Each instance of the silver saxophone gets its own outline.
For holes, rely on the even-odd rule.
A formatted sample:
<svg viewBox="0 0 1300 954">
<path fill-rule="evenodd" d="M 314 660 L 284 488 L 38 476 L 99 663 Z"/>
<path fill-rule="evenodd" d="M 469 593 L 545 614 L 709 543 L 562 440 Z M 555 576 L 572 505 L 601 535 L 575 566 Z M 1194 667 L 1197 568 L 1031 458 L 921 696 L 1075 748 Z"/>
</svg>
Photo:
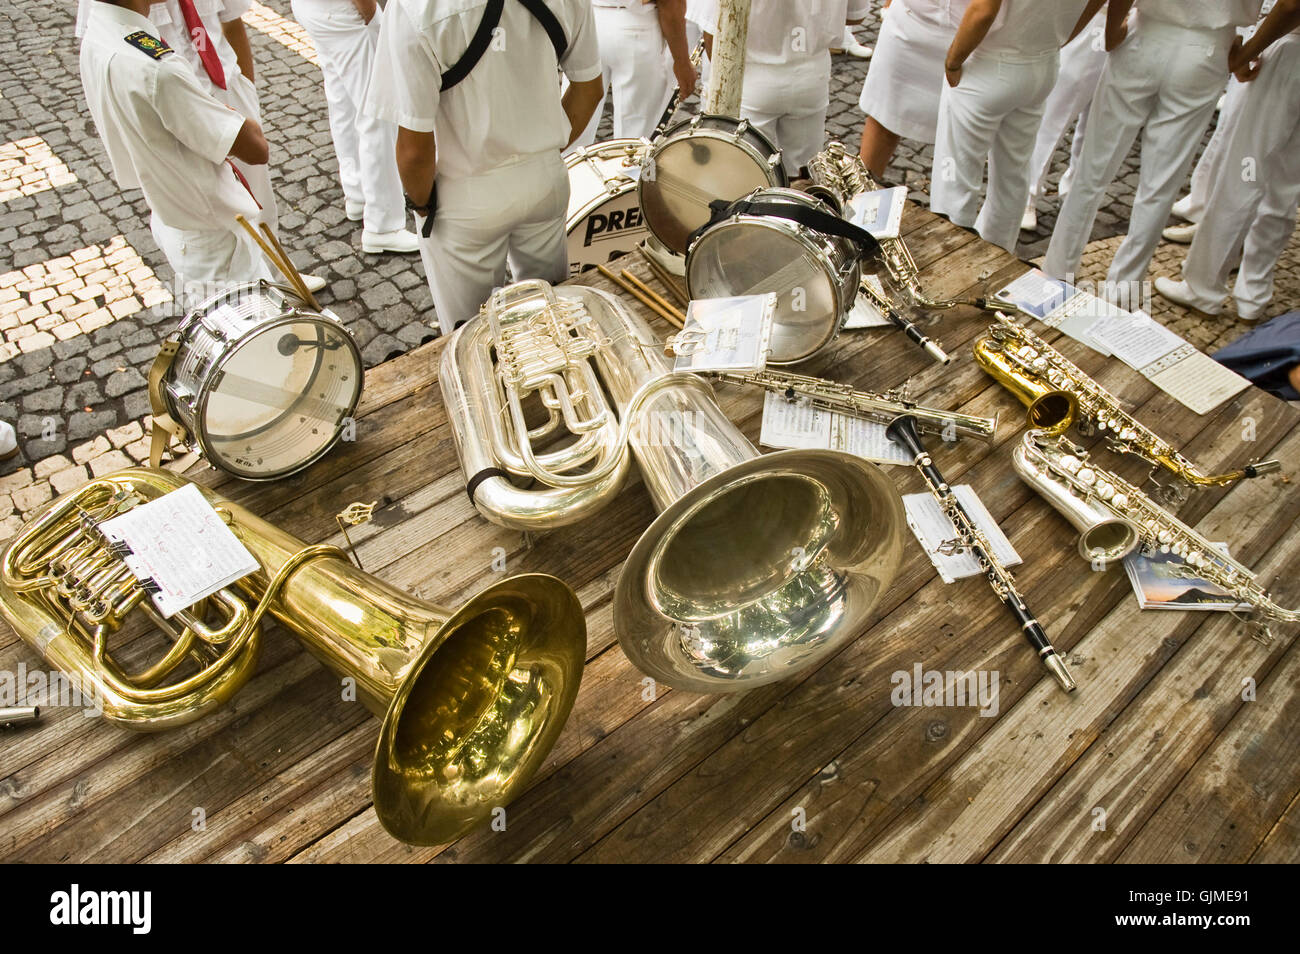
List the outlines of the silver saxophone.
<svg viewBox="0 0 1300 954">
<path fill-rule="evenodd" d="M 1171 514 L 1135 486 L 1092 463 L 1087 452 L 1065 438 L 1042 431 L 1029 431 L 1013 453 L 1013 466 L 1017 474 L 1080 531 L 1080 552 L 1085 558 L 1103 563 L 1122 558 L 1141 546 L 1158 553 L 1175 555 L 1183 561 L 1190 574 L 1225 589 L 1235 602 L 1251 606 L 1251 611 L 1238 615 L 1251 625 L 1253 637 L 1267 645 L 1273 640 L 1269 622 L 1286 623 L 1300 621 L 1300 611 L 1280 607 L 1257 580 L 1253 571 L 1215 548 L 1211 542 Z"/>
<path fill-rule="evenodd" d="M 805 402 L 811 406 L 870 420 L 887 425 L 903 414 L 915 417 L 920 432 L 939 435 L 945 440 L 968 437 L 987 442 L 994 438 L 998 419 L 921 406 L 907 399 L 902 393 L 895 391 L 880 394 L 825 379 L 769 369 L 752 372 L 712 372 L 707 376 L 724 382 L 756 386 L 770 392 L 782 395 L 789 402 Z"/>
</svg>

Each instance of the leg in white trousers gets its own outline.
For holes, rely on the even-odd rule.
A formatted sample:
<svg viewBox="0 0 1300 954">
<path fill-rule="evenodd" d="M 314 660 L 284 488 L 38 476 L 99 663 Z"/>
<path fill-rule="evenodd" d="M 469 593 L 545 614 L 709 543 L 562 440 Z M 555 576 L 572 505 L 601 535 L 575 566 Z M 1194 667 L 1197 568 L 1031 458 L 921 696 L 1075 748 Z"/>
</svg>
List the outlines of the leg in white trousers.
<svg viewBox="0 0 1300 954">
<path fill-rule="evenodd" d="M 1014 253 L 1021 219 L 1029 196 L 1031 151 L 1042 117 L 1043 103 L 1057 79 L 1058 51 L 1034 57 L 976 53 L 967 61 L 958 87 L 945 86 L 941 96 L 931 184 L 931 209 L 963 227 L 976 227 L 982 238 Z M 988 164 L 988 190 L 981 207 L 980 196 L 986 159 Z"/>
<path fill-rule="evenodd" d="M 380 234 L 405 228 L 406 218 L 403 195 L 395 157 L 396 126 L 368 115 L 362 107 L 372 69 L 382 11 L 378 10 L 368 25 L 350 3 L 334 0 L 292 0 L 293 13 L 315 42 L 322 69 L 330 128 L 339 164 L 340 181 L 347 201 L 365 203 L 364 229 Z"/>
<path fill-rule="evenodd" d="M 1035 141 L 1031 166 L 1031 205 L 1042 193 L 1055 151 L 1070 124 L 1088 108 L 1106 60 L 1103 39 L 1097 31 L 1104 31 L 1104 13 L 1061 50 L 1058 77 L 1043 107 L 1043 118 Z M 1082 129 L 1076 125 L 1075 142 L 1079 143 Z"/>
<path fill-rule="evenodd" d="M 1240 256 L 1241 266 L 1233 292 L 1239 306 L 1257 312 L 1272 300 L 1274 267 L 1296 224 L 1297 203 L 1300 198 L 1300 36 L 1288 36 L 1266 55 L 1258 78 L 1244 86 L 1230 137 L 1223 143 L 1218 175 L 1211 186 L 1200 225 L 1183 266 L 1184 279 L 1204 310 L 1217 312 L 1223 300 L 1230 272 Z"/>
<path fill-rule="evenodd" d="M 781 64 L 747 63 L 743 82 L 741 115 L 766 136 L 782 151 L 783 165 L 788 175 L 795 176 L 824 145 L 832 58 L 827 50 L 820 54 Z"/>
<path fill-rule="evenodd" d="M 570 184 L 560 154 L 545 153 L 465 179 L 439 178 L 439 205 L 430 237 L 421 239 L 421 254 L 441 329 L 445 335 L 475 315 L 494 289 L 505 284 L 507 263 L 514 281 L 538 278 L 558 284 L 568 276 L 568 260 L 565 220 Z"/>
<path fill-rule="evenodd" d="M 606 90 L 613 94 L 614 139 L 647 137 L 652 133 L 669 101 L 674 84 L 665 56 L 666 46 L 659 23 L 655 5 L 638 3 L 626 8 L 595 6 L 594 11 Z M 591 120 L 574 145 L 588 146 L 595 142 L 605 100 L 604 95 Z"/>
<path fill-rule="evenodd" d="M 269 267 L 259 248 L 242 229 L 187 230 L 174 228 L 165 224 L 155 215 L 151 217 L 151 230 L 157 244 L 174 271 L 177 285 L 176 301 L 187 311 L 207 299 L 236 285 L 271 277 Z"/>
<path fill-rule="evenodd" d="M 253 196 L 261 207 L 260 218 L 278 235 L 278 208 L 269 164 L 251 165 L 232 158 L 233 163 L 243 175 Z M 224 101 L 247 119 L 251 119 L 261 125 L 260 101 L 254 83 L 240 72 L 228 78 L 227 88 L 222 94 Z"/>
<path fill-rule="evenodd" d="M 1044 270 L 1054 277 L 1065 279 L 1076 271 L 1104 196 L 1140 130 L 1144 131 L 1139 182 L 1127 235 L 1116 254 L 1107 277 L 1113 283 L 1139 282 L 1144 276 L 1179 189 L 1186 178 L 1196 147 L 1208 124 L 1227 77 L 1226 58 L 1234 30 L 1194 30 L 1148 19 L 1109 57 L 1090 108 L 1087 133 L 1072 186 L 1062 206 L 1044 262 Z"/>
<path fill-rule="evenodd" d="M 1233 134 L 1244 95 L 1249 85 L 1241 83 L 1234 77 L 1229 81 L 1224 105 L 1220 111 L 1215 131 L 1193 170 L 1189 194 L 1175 206 L 1176 213 L 1191 222 L 1199 222 L 1205 212 L 1210 192 L 1222 166 L 1225 144 Z"/>
</svg>

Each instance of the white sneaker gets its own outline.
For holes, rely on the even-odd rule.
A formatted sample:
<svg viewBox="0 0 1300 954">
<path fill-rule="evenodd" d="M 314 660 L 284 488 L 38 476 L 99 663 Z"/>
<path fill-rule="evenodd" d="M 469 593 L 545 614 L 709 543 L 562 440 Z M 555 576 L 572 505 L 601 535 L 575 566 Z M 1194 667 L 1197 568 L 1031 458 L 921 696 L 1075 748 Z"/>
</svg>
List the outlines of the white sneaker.
<svg viewBox="0 0 1300 954">
<path fill-rule="evenodd" d="M 415 232 L 400 229 L 386 232 L 374 232 L 367 230 L 363 231 L 362 238 L 362 251 L 371 254 L 377 254 L 385 252 L 404 253 L 413 253 L 419 251 L 419 238 Z"/>
<path fill-rule="evenodd" d="M 305 274 L 301 274 L 301 277 L 307 290 L 313 294 L 323 289 L 327 283 L 325 279 L 315 275 Z"/>
<path fill-rule="evenodd" d="M 18 446 L 14 427 L 7 422 L 0 421 L 0 460 L 7 460 L 15 456 L 18 452 Z"/>
<path fill-rule="evenodd" d="M 850 27 L 846 25 L 842 39 L 843 47 L 832 51 L 836 53 L 847 53 L 852 56 L 864 59 L 870 58 L 873 54 L 873 48 L 863 44 L 858 40 Z"/>
<path fill-rule="evenodd" d="M 1021 230 L 1026 231 L 1036 231 L 1037 225 L 1036 207 L 1031 203 L 1025 208 L 1020 225 Z"/>
<path fill-rule="evenodd" d="M 1165 228 L 1162 233 L 1163 237 L 1168 241 L 1180 244 L 1191 244 L 1199 226 L 1195 223 L 1186 223 L 1188 224 L 1170 226 Z"/>
<path fill-rule="evenodd" d="M 1189 222 L 1195 221 L 1192 211 L 1192 202 L 1190 194 L 1175 202 L 1171 209 L 1172 213 L 1179 218 Z"/>
<path fill-rule="evenodd" d="M 1155 291 L 1165 298 L 1188 309 L 1210 316 L 1218 315 L 1222 309 L 1224 301 L 1214 305 L 1208 305 L 1202 300 L 1195 296 L 1185 281 L 1176 280 L 1171 277 L 1155 277 L 1154 284 Z"/>
<path fill-rule="evenodd" d="M 1256 306 L 1244 304 L 1237 300 L 1236 307 L 1236 313 L 1238 318 L 1243 321 L 1250 322 L 1257 322 L 1267 317 L 1267 305 L 1263 306 Z"/>
<path fill-rule="evenodd" d="M 356 202 L 349 200 L 345 200 L 345 210 L 347 219 L 351 221 L 363 221 L 365 208 L 364 202 Z"/>
</svg>

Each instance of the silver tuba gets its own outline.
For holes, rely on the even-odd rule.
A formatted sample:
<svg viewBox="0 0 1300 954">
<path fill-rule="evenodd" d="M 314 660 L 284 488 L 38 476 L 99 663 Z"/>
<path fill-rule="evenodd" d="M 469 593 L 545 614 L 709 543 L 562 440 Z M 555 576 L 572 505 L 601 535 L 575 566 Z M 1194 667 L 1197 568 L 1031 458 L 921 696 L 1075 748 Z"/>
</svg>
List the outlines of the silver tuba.
<svg viewBox="0 0 1300 954">
<path fill-rule="evenodd" d="M 900 494 L 876 464 L 831 450 L 791 450 L 761 456 L 717 404 L 710 385 L 698 375 L 674 372 L 651 328 L 614 297 L 590 288 L 529 281 L 498 291 L 448 345 L 440 374 L 443 392 L 471 498 L 486 518 L 508 527 L 542 529 L 570 524 L 594 512 L 617 493 L 633 456 L 659 515 L 635 546 L 618 579 L 613 613 L 618 641 L 638 668 L 671 687 L 708 693 L 742 690 L 784 678 L 824 659 L 857 636 L 901 563 L 904 517 Z"/>
</svg>

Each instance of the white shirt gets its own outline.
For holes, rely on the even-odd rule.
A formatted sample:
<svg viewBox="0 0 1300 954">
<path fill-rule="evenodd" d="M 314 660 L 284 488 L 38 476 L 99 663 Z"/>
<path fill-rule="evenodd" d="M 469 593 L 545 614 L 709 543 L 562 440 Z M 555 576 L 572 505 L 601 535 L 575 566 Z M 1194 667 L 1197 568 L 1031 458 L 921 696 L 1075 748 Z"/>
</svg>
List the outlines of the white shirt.
<svg viewBox="0 0 1300 954">
<path fill-rule="evenodd" d="M 151 6 L 149 16 L 159 35 L 195 72 L 204 88 L 215 94 L 219 89 L 211 81 L 199 57 L 197 48 L 192 40 L 177 0 L 166 0 Z M 228 88 L 232 77 L 240 72 L 236 51 L 222 32 L 222 24 L 241 18 L 251 6 L 251 0 L 193 0 L 196 11 L 222 64 Z"/>
<path fill-rule="evenodd" d="M 753 0 L 748 27 L 746 46 L 746 60 L 770 64 L 785 64 L 824 54 L 833 46 L 842 45 L 844 27 L 847 21 L 863 19 L 870 10 L 869 0 Z M 719 0 L 702 0 L 694 14 L 703 31 L 716 35 L 719 15 Z"/>
<path fill-rule="evenodd" d="M 998 15 L 979 47 L 979 51 L 1014 53 L 1030 55 L 1059 49 L 1069 38 L 1070 34 L 1087 5 L 1087 0 L 1004 0 Z M 958 3 L 953 0 L 953 13 L 957 12 Z M 962 3 L 962 16 L 968 3 Z"/>
<path fill-rule="evenodd" d="M 565 148 L 571 128 L 562 108 L 555 51 L 544 29 L 518 0 L 506 0 L 495 40 L 465 79 L 444 94 L 439 92 L 441 74 L 461 59 L 482 18 L 486 0 L 389 0 L 381 29 L 367 101 L 368 113 L 414 131 L 436 133 L 438 175 L 463 179 L 533 155 Z M 602 76 L 591 0 L 545 0 L 563 28 L 569 46 L 559 65 L 571 82 L 586 82 Z"/>
<path fill-rule="evenodd" d="M 124 8 L 97 1 L 89 13 L 80 54 L 81 77 L 88 106 L 109 157 L 118 184 L 122 189 L 141 188 L 152 211 L 165 225 L 182 230 L 232 230 L 236 213 L 254 217 L 259 209 L 226 160 L 245 119 L 207 94 L 187 64 L 174 52 L 155 57 L 124 39 L 138 35 L 146 43 L 157 38 L 150 20 Z"/>
<path fill-rule="evenodd" d="M 1211 29 L 1250 25 L 1258 20 L 1264 0 L 1136 0 L 1135 7 L 1140 17 L 1192 28 Z"/>
</svg>

